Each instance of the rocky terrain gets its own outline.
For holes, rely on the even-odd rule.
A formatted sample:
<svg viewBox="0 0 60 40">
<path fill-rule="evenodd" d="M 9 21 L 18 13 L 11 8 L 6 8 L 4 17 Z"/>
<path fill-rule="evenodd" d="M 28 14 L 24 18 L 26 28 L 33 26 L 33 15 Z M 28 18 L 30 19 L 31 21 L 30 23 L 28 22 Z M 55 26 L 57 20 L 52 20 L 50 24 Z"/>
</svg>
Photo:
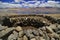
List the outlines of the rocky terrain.
<svg viewBox="0 0 60 40">
<path fill-rule="evenodd" d="M 42 15 L 31 15 L 33 16 L 29 15 L 20 15 L 16 16 L 17 15 L 13 16 L 8 16 L 0 17 L 0 40 L 60 40 L 60 19 L 55 18 L 50 16 Z"/>
</svg>

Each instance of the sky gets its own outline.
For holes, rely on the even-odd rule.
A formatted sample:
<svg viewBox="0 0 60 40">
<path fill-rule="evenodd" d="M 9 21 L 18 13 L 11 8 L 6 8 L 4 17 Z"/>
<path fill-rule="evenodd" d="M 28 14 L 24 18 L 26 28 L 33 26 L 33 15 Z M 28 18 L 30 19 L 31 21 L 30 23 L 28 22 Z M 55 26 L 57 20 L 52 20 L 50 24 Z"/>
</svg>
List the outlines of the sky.
<svg viewBox="0 0 60 40">
<path fill-rule="evenodd" d="M 0 1 L 4 2 L 8 2 L 19 1 L 17 0 L 0 0 Z M 47 0 L 37 0 L 40 1 L 49 1 Z M 23 0 L 26 1 L 33 1 L 31 0 Z M 60 0 L 55 0 L 56 1 L 60 1 Z M 20 1 L 22 0 L 18 0 Z M 53 0 L 53 1 L 54 1 L 54 0 Z"/>
<path fill-rule="evenodd" d="M 10 8 L 14 7 L 12 8 L 16 7 L 20 8 L 18 7 L 59 7 L 60 9 L 60 0 L 40 0 L 36 1 L 38 0 L 32 0 L 34 1 L 30 0 L 0 0 L 0 8 Z M 23 3 L 20 2 L 24 1 L 23 2 Z M 31 1 L 32 1 L 33 2 L 28 2 Z M 42 1 L 42 2 L 41 3 L 41 1 Z"/>
</svg>

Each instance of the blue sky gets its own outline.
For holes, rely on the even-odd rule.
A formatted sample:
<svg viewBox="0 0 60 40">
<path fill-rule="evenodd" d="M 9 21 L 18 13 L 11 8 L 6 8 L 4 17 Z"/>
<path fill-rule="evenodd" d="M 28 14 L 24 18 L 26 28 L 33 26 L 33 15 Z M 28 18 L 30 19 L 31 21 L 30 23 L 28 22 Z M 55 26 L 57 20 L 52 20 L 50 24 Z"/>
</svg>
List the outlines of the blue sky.
<svg viewBox="0 0 60 40">
<path fill-rule="evenodd" d="M 11 2 L 15 0 L 0 0 L 0 1 L 5 2 Z M 33 1 L 31 0 L 23 0 L 26 1 Z"/>
<path fill-rule="evenodd" d="M 0 8 L 10 8 L 19 7 L 17 8 L 24 7 L 29 7 L 27 8 L 32 7 L 59 7 L 60 9 L 60 0 L 49 0 L 51 1 L 45 0 L 41 0 L 35 1 L 29 0 L 25 0 L 22 2 L 21 3 L 22 0 L 0 0 Z M 44 2 L 39 2 L 39 1 L 43 1 Z M 26 3 L 26 1 L 27 1 L 27 2 Z"/>
<path fill-rule="evenodd" d="M 15 0 L 0 0 L 0 1 L 5 2 L 13 2 Z M 26 1 L 33 1 L 31 0 L 23 0 Z M 56 1 L 60 1 L 60 0 L 54 0 Z M 40 1 L 42 0 L 37 0 Z M 44 0 L 47 1 L 49 0 Z"/>
</svg>

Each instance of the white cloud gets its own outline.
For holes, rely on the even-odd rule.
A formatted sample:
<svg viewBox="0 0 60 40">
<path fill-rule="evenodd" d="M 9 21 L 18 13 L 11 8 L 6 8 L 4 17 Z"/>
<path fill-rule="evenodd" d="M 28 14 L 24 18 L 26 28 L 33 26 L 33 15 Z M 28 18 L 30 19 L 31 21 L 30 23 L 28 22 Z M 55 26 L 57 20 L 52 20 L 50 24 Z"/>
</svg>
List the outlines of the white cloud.
<svg viewBox="0 0 60 40">
<path fill-rule="evenodd" d="M 57 3 L 59 2 L 53 1 L 47 1 L 47 3 Z"/>
<path fill-rule="evenodd" d="M 34 4 L 30 4 L 27 6 L 31 7 L 35 7 L 35 5 Z"/>
<path fill-rule="evenodd" d="M 39 5 L 40 3 L 38 0 L 35 4 L 35 5 Z"/>
<path fill-rule="evenodd" d="M 21 1 L 24 1 L 22 0 L 13 0 L 18 3 Z"/>
<path fill-rule="evenodd" d="M 42 7 L 59 7 L 60 5 L 60 4 L 57 3 L 59 2 L 52 1 L 48 1 L 48 2 L 40 4 L 39 6 Z"/>
<path fill-rule="evenodd" d="M 14 8 L 27 7 L 60 7 L 60 3 L 59 5 L 58 2 L 53 1 L 49 1 L 44 3 L 40 3 L 39 1 L 35 1 L 35 2 L 36 3 L 32 4 L 28 2 L 24 2 L 23 4 L 18 4 L 6 3 L 0 2 L 0 8 Z M 33 2 L 34 2 L 34 1 L 33 0 Z"/>
<path fill-rule="evenodd" d="M 1 1 L 0 6 L 0 8 L 11 8 L 18 7 L 16 8 L 21 7 L 23 6 L 19 4 L 15 4 L 7 3 L 2 3 Z"/>
</svg>

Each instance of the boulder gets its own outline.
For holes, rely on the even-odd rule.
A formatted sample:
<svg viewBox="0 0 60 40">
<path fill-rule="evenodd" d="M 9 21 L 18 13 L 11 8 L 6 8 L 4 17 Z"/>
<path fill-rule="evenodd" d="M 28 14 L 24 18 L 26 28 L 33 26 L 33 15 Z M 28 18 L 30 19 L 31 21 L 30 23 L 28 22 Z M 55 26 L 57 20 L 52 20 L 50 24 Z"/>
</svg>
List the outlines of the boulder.
<svg viewBox="0 0 60 40">
<path fill-rule="evenodd" d="M 34 29 L 35 30 L 31 30 L 34 32 L 32 32 L 35 36 L 39 36 L 39 31 Z"/>
<path fill-rule="evenodd" d="M 42 37 L 40 37 L 40 40 L 46 40 Z"/>
<path fill-rule="evenodd" d="M 57 29 L 56 25 L 57 26 L 56 24 L 51 24 L 49 27 L 52 29 L 56 30 Z"/>
<path fill-rule="evenodd" d="M 27 37 L 32 38 L 36 37 L 32 34 L 28 34 Z"/>
<path fill-rule="evenodd" d="M 57 31 L 57 34 L 60 34 L 60 31 Z"/>
<path fill-rule="evenodd" d="M 40 40 L 40 36 L 36 36 L 36 38 L 35 36 L 36 40 Z"/>
<path fill-rule="evenodd" d="M 35 38 L 31 38 L 33 39 L 29 39 L 32 40 L 37 40 Z"/>
<path fill-rule="evenodd" d="M 24 32 L 22 31 L 19 32 L 19 37 L 22 37 L 24 34 Z"/>
<path fill-rule="evenodd" d="M 18 36 L 18 32 L 14 31 L 13 32 L 13 33 L 16 39 Z"/>
<path fill-rule="evenodd" d="M 24 34 L 28 37 L 30 38 L 34 38 L 35 36 L 29 31 L 28 30 L 24 30 Z"/>
<path fill-rule="evenodd" d="M 2 40 L 1 38 L 0 40 Z"/>
<path fill-rule="evenodd" d="M 14 30 L 14 27 L 10 28 L 8 28 L 5 30 L 0 31 L 0 37 L 2 37 L 9 34 L 10 33 Z"/>
<path fill-rule="evenodd" d="M 18 33 L 15 31 L 13 31 L 13 35 L 12 33 L 8 38 L 8 40 L 16 40 L 18 37 Z"/>
<path fill-rule="evenodd" d="M 58 30 L 60 30 L 60 25 L 58 25 Z"/>
<path fill-rule="evenodd" d="M 0 26 L 0 31 L 8 28 L 7 26 Z"/>
<path fill-rule="evenodd" d="M 55 38 L 59 38 L 59 35 L 55 33 L 51 33 L 53 34 L 48 34 L 49 37 Z"/>
<path fill-rule="evenodd" d="M 23 40 L 28 40 L 27 36 L 25 34 L 23 37 Z"/>
<path fill-rule="evenodd" d="M 11 34 L 8 38 L 8 40 L 16 40 L 16 39 L 14 35 L 15 34 Z"/>
<path fill-rule="evenodd" d="M 23 38 L 19 38 L 16 40 L 23 40 Z"/>
<path fill-rule="evenodd" d="M 44 36 L 44 34 L 42 30 L 40 29 L 38 29 L 38 32 L 40 36 Z"/>
<path fill-rule="evenodd" d="M 51 38 L 51 40 L 55 40 L 55 38 Z"/>
<path fill-rule="evenodd" d="M 46 32 L 50 33 L 54 33 L 54 32 L 50 27 L 46 27 Z"/>
<path fill-rule="evenodd" d="M 17 31 L 22 31 L 23 30 L 22 27 L 18 26 L 14 29 Z"/>
</svg>

